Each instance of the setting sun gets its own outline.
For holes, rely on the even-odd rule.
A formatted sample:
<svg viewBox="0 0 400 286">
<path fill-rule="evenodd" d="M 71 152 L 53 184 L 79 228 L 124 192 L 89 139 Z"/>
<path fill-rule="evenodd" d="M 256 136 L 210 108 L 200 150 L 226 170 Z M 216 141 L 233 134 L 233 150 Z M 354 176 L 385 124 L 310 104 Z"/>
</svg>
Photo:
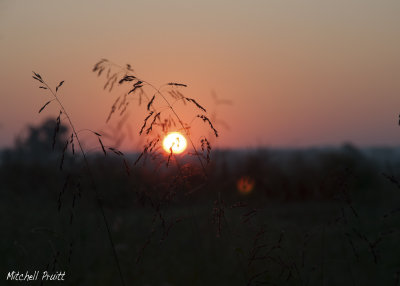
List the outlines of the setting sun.
<svg viewBox="0 0 400 286">
<path fill-rule="evenodd" d="M 172 147 L 172 152 L 175 154 L 179 154 L 183 152 L 186 148 L 187 146 L 187 142 L 185 138 L 181 133 L 177 132 L 174 132 L 170 133 L 166 136 L 165 137 L 163 141 L 163 146 L 164 150 L 168 153 L 170 153 Z"/>
</svg>

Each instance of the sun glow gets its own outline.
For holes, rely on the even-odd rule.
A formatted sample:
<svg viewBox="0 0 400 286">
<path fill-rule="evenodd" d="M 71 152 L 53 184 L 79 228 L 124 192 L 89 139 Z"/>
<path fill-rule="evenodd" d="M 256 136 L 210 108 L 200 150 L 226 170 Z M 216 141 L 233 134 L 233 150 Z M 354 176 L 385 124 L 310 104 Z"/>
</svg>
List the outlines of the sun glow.
<svg viewBox="0 0 400 286">
<path fill-rule="evenodd" d="M 237 182 L 237 188 L 240 193 L 244 194 L 248 194 L 253 190 L 255 183 L 254 179 L 248 176 L 243 176 L 245 177 L 241 177 Z"/>
<path fill-rule="evenodd" d="M 181 133 L 177 132 L 172 132 L 165 136 L 165 137 L 163 141 L 163 147 L 166 152 L 169 153 L 171 152 L 171 148 L 174 154 L 179 154 L 183 152 L 186 148 L 187 146 L 187 142 L 185 138 Z"/>
</svg>

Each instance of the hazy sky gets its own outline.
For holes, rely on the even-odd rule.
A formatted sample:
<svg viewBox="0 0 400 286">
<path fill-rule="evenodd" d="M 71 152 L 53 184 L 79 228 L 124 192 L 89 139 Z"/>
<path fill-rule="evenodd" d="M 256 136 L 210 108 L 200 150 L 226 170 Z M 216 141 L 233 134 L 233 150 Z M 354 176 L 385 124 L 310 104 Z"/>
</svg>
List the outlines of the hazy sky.
<svg viewBox="0 0 400 286">
<path fill-rule="evenodd" d="M 15 135 L 23 134 L 24 126 L 39 122 L 47 116 L 58 114 L 54 104 L 39 115 L 38 110 L 48 98 L 31 78 L 31 70 L 38 72 L 53 85 L 65 79 L 61 93 L 62 99 L 79 129 L 88 128 L 98 130 L 105 128 L 105 120 L 118 91 L 112 94 L 102 91 L 103 80 L 96 77 L 90 70 L 99 59 L 106 58 L 121 64 L 130 63 L 140 76 L 157 85 L 173 81 L 188 83 L 185 95 L 195 98 L 229 125 L 229 130 L 222 125 L 216 125 L 221 134 L 218 145 L 222 147 L 288 146 L 334 145 L 349 141 L 359 145 L 397 145 L 400 141 L 400 128 L 397 123 L 400 109 L 400 0 L 321 1 L 317 0 L 189 1 L 4 1 L 0 5 L 0 147 L 12 145 Z M 144 117 L 131 105 L 132 126 L 136 130 Z M 232 100 L 233 105 L 215 105 L 211 95 L 213 91 L 219 98 Z M 126 143 L 125 149 L 136 145 Z"/>
</svg>

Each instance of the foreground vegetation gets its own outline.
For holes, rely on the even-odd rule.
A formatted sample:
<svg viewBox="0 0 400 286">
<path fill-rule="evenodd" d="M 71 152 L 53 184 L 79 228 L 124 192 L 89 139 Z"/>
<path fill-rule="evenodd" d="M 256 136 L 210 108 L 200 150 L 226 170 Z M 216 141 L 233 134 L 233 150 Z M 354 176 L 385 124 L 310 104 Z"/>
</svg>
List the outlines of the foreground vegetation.
<svg viewBox="0 0 400 286">
<path fill-rule="evenodd" d="M 213 154 L 213 163 L 207 166 L 209 177 L 206 184 L 198 184 L 202 180 L 193 175 L 187 180 L 173 180 L 176 169 L 162 168 L 155 172 L 151 163 L 133 168 L 126 174 L 119 156 L 100 158 L 100 154 L 88 158 L 98 184 L 125 280 L 128 285 L 398 285 L 400 265 L 399 228 L 400 191 L 397 185 L 398 163 L 395 150 L 360 150 L 349 144 L 339 148 L 307 150 L 291 150 L 218 151 Z M 0 242 L 3 274 L 12 270 L 66 270 L 67 285 L 115 285 L 118 281 L 118 273 L 102 219 L 95 202 L 94 194 L 88 191 L 90 182 L 83 178 L 78 182 L 67 178 L 79 173 L 81 164 L 69 156 L 65 159 L 64 172 L 59 171 L 59 156 L 36 157 L 40 152 L 30 152 L 22 142 L 16 149 L 3 152 L 0 173 L 1 179 L 0 220 L 3 238 Z M 239 193 L 237 183 L 243 175 L 255 181 L 254 188 L 247 194 Z M 134 159 L 138 154 L 125 155 Z"/>
</svg>

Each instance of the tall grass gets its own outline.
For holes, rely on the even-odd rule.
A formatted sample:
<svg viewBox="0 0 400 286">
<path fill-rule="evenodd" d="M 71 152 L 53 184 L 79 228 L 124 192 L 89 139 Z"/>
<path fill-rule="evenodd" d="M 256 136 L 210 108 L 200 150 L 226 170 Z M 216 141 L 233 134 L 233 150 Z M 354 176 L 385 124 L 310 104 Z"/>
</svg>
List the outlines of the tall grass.
<svg viewBox="0 0 400 286">
<path fill-rule="evenodd" d="M 59 130 L 60 125 L 61 121 L 61 115 L 64 114 L 68 122 L 69 126 L 72 130 L 72 133 L 69 141 L 67 141 L 64 148 L 63 148 L 61 161 L 60 165 L 60 169 L 62 169 L 62 165 L 64 161 L 64 156 L 67 148 L 70 143 L 72 148 L 74 140 L 77 142 L 86 168 L 86 173 L 90 181 L 91 185 L 91 189 L 94 191 L 97 203 L 102 215 L 103 221 L 106 227 L 108 236 L 118 270 L 122 285 L 125 285 L 120 263 L 118 257 L 108 221 L 105 212 L 101 198 L 97 188 L 95 180 L 91 170 L 87 156 L 77 132 L 70 116 L 57 95 L 57 92 L 64 82 L 63 80 L 56 86 L 55 91 L 43 80 L 40 74 L 34 72 L 33 78 L 38 81 L 42 84 L 39 88 L 44 89 L 49 91 L 53 97 L 53 100 L 46 102 L 44 106 L 39 110 L 39 114 L 51 101 L 56 101 L 60 108 L 59 114 L 56 120 L 56 127 L 54 132 L 53 143 L 52 145 L 54 150 L 55 139 Z M 104 149 L 100 139 L 101 135 L 96 132 L 93 133 L 98 137 L 100 143 Z M 59 200 L 59 205 L 58 209 L 62 208 L 61 207 L 62 202 L 63 201 Z M 64 186 L 68 185 L 68 176 L 67 180 Z M 71 215 L 71 224 L 72 222 L 72 213 Z M 72 152 L 75 153 L 74 148 Z M 64 193 L 62 191 L 60 194 Z M 75 203 L 75 197 L 74 200 Z"/>
<path fill-rule="evenodd" d="M 208 123 L 217 138 L 219 134 L 206 114 L 206 109 L 198 103 L 195 99 L 184 96 L 178 89 L 187 87 L 186 84 L 170 82 L 158 88 L 147 81 L 138 77 L 129 64 L 123 67 L 117 65 L 107 60 L 103 59 L 94 65 L 93 71 L 99 76 L 106 70 L 106 81 L 103 89 L 113 90 L 114 85 L 130 85 L 129 90 L 123 96 L 116 99 L 107 117 L 106 123 L 110 120 L 114 113 L 118 111 L 121 117 L 128 108 L 130 97 L 139 96 L 141 102 L 143 96 L 148 114 L 144 119 L 142 126 L 138 133 L 148 138 L 143 150 L 133 164 L 135 165 L 147 156 L 152 156 L 153 161 L 156 157 L 156 153 L 160 153 L 160 145 L 163 137 L 173 128 L 185 134 L 203 171 L 204 179 L 208 178 L 205 165 L 210 162 L 211 145 L 204 135 L 200 142 L 200 148 L 206 155 L 200 153 L 190 134 L 190 125 L 183 120 L 173 106 L 174 104 L 163 92 L 170 87 L 169 93 L 174 101 L 181 101 L 185 104 L 190 102 L 199 114 L 195 116 Z M 57 104 L 60 110 L 57 116 L 52 145 L 54 150 L 57 135 L 60 129 L 61 121 L 65 119 L 72 132 L 62 149 L 62 154 L 59 169 L 63 169 L 65 155 L 69 146 L 73 155 L 75 155 L 75 142 L 77 143 L 86 171 L 86 175 L 90 181 L 90 187 L 93 191 L 107 231 L 107 235 L 111 246 L 122 285 L 126 285 L 108 220 L 106 216 L 102 200 L 97 188 L 97 184 L 87 157 L 87 153 L 83 146 L 82 142 L 69 114 L 58 96 L 58 92 L 65 81 L 61 81 L 53 90 L 40 74 L 33 72 L 33 78 L 40 83 L 39 88 L 51 93 L 52 99 L 48 101 L 38 110 L 40 114 L 52 101 Z M 129 176 L 131 165 L 121 151 L 116 148 L 105 145 L 102 140 L 102 135 L 98 132 L 87 129 L 96 136 L 104 156 L 111 152 L 123 158 L 124 166 Z M 175 180 L 186 180 L 189 173 L 185 173 L 174 154 L 171 146 L 168 157 L 161 156 L 168 167 L 173 157 L 179 172 Z M 173 224 L 168 225 L 162 215 L 160 203 L 152 203 L 157 215 L 161 219 L 164 230 L 163 240 L 167 236 Z M 70 175 L 68 175 L 58 199 L 58 211 L 62 205 L 62 198 L 69 183 Z M 146 241 L 137 259 L 138 263 L 148 242 Z M 160 100 L 166 105 L 166 109 L 156 107 Z M 147 95 L 144 88 L 150 88 L 152 96 Z M 74 219 L 71 211 L 70 225 Z M 73 202 L 74 207 L 76 198 L 74 195 Z"/>
<path fill-rule="evenodd" d="M 139 105 L 144 98 L 146 110 L 148 114 L 144 119 L 139 135 L 143 135 L 150 138 L 135 163 L 135 166 L 142 157 L 153 152 L 157 152 L 162 137 L 172 130 L 178 131 L 184 134 L 188 140 L 201 167 L 205 176 L 207 173 L 205 166 L 210 160 L 210 152 L 212 148 L 206 137 L 196 144 L 192 138 L 190 132 L 193 121 L 197 118 L 208 124 L 216 137 L 218 137 L 218 132 L 208 117 L 206 109 L 201 105 L 195 99 L 185 96 L 181 90 L 187 87 L 185 83 L 170 82 L 157 87 L 137 75 L 129 64 L 122 66 L 115 64 L 105 58 L 94 65 L 93 71 L 99 76 L 105 76 L 105 80 L 104 88 L 111 92 L 116 84 L 128 86 L 126 92 L 121 96 L 117 97 L 110 110 L 106 122 L 110 120 L 114 113 L 119 112 L 119 116 L 123 115 L 128 107 L 131 99 L 134 97 L 139 97 Z M 195 116 L 188 122 L 185 122 L 180 114 L 179 115 L 174 106 L 178 101 L 185 105 L 188 103 L 194 108 L 192 112 Z M 199 142 L 201 150 L 207 154 L 205 158 L 203 154 L 199 152 Z M 168 157 L 167 162 L 173 157 L 172 150 Z M 205 150 L 205 143 L 207 146 Z"/>
</svg>

